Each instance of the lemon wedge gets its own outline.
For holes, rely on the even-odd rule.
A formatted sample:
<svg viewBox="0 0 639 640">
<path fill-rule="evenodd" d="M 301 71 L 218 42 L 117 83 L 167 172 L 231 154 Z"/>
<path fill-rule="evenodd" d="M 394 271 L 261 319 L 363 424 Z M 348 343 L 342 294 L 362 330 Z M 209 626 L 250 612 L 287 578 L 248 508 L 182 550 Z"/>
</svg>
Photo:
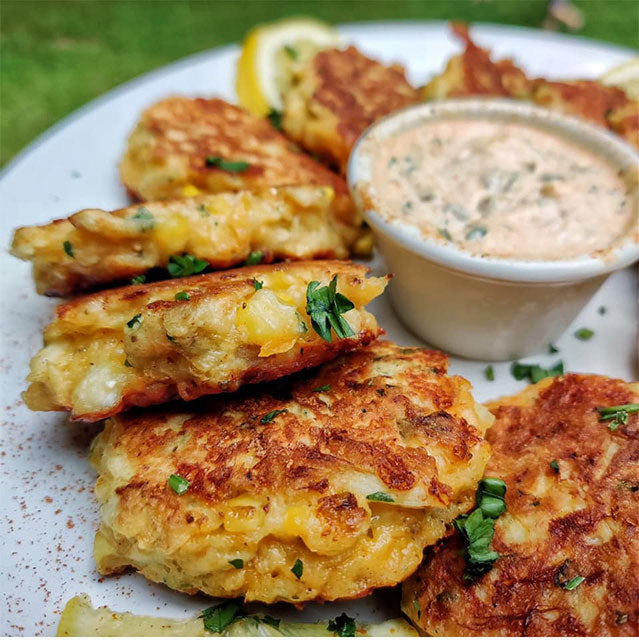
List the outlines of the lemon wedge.
<svg viewBox="0 0 639 640">
<path fill-rule="evenodd" d="M 639 99 L 639 56 L 614 67 L 601 76 L 600 81 L 606 85 L 619 87 L 624 90 L 628 97 L 634 100 Z"/>
<path fill-rule="evenodd" d="M 236 89 L 239 101 L 242 106 L 256 115 L 264 116 L 273 111 L 281 111 L 283 107 L 282 95 L 289 88 L 294 70 L 303 64 L 321 49 L 339 46 L 339 35 L 329 24 L 310 18 L 292 18 L 257 26 L 249 32 L 244 41 L 237 68 Z"/>
</svg>

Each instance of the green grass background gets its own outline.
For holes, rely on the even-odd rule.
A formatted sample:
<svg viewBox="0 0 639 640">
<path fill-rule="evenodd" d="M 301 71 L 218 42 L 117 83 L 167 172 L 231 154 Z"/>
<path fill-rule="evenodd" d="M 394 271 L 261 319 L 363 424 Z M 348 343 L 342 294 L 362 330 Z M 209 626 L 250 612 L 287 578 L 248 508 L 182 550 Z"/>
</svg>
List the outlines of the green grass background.
<svg viewBox="0 0 639 640">
<path fill-rule="evenodd" d="M 0 0 L 0 164 L 4 164 L 33 138 L 71 111 L 111 88 L 144 72 L 191 53 L 239 40 L 256 23 L 289 15 L 310 14 L 334 23 L 369 20 L 416 19 L 461 19 L 473 22 L 493 22 L 540 27 L 546 12 L 548 0 L 212 0 Z M 636 0 L 574 0 L 585 14 L 585 25 L 579 34 L 635 48 L 639 47 L 639 5 Z"/>
</svg>

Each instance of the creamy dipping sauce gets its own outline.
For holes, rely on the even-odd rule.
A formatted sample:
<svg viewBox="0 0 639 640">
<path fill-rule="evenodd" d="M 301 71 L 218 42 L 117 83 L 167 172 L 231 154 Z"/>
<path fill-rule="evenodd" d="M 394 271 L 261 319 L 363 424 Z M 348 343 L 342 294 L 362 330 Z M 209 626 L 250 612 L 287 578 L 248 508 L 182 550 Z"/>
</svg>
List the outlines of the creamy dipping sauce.
<svg viewBox="0 0 639 640">
<path fill-rule="evenodd" d="M 372 175 L 378 212 L 389 222 L 415 227 L 421 235 L 452 242 L 471 253 L 503 258 L 550 260 L 568 259 L 610 248 L 635 225 L 635 202 L 627 181 L 602 158 L 558 135 L 524 124 L 475 119 L 431 121 L 394 134 L 384 141 L 372 160 Z"/>
</svg>

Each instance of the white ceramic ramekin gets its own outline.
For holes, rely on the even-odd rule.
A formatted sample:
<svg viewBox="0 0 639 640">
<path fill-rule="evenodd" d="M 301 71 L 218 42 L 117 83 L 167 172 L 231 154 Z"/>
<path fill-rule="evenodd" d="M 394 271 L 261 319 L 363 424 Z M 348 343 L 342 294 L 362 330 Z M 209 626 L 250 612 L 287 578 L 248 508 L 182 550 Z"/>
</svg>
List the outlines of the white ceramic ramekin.
<svg viewBox="0 0 639 640">
<path fill-rule="evenodd" d="M 514 359 L 543 351 L 562 334 L 583 307 L 611 273 L 639 260 L 639 201 L 634 195 L 634 226 L 630 233 L 603 258 L 590 256 L 562 261 L 521 261 L 470 255 L 452 244 L 426 238 L 400 223 L 389 223 L 377 212 L 379 202 L 371 176 L 371 160 L 386 138 L 396 132 L 429 120 L 477 118 L 526 123 L 574 140 L 601 156 L 618 169 L 633 172 L 639 167 L 639 154 L 620 138 L 593 124 L 524 102 L 498 99 L 466 99 L 425 103 L 393 114 L 372 126 L 362 135 L 351 154 L 348 170 L 348 182 L 355 201 L 373 230 L 378 246 L 394 276 L 390 286 L 390 296 L 396 312 L 410 329 L 428 343 L 449 352 L 473 359 L 492 360 Z"/>
</svg>

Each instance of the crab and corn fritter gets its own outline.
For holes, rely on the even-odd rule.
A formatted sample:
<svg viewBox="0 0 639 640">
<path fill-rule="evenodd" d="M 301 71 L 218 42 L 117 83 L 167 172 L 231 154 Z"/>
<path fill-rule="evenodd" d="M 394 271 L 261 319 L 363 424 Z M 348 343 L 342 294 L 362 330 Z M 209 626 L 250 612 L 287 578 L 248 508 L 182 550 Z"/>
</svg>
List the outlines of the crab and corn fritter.
<svg viewBox="0 0 639 640">
<path fill-rule="evenodd" d="M 381 331 L 372 315 L 363 307 L 385 289 L 387 277 L 366 277 L 367 267 L 339 261 L 310 261 L 257 266 L 105 291 L 81 297 L 58 307 L 55 320 L 45 329 L 44 346 L 31 361 L 30 385 L 23 397 L 31 410 L 67 410 L 75 420 L 96 421 L 130 407 L 156 404 L 178 397 L 188 400 L 207 394 L 236 390 L 242 384 L 270 380 L 320 363 L 375 339 Z"/>
<path fill-rule="evenodd" d="M 487 405 L 497 418 L 486 437 L 494 449 L 485 474 L 504 481 L 506 509 L 495 521 L 491 549 L 494 565 L 485 574 L 469 576 L 467 556 L 475 551 L 458 532 L 427 552 L 423 565 L 403 586 L 403 610 L 424 634 L 438 636 L 639 636 L 639 383 L 629 383 L 600 376 L 571 374 L 544 380 L 518 394 Z"/>
<path fill-rule="evenodd" d="M 38 293 L 62 296 L 85 290 L 101 288 L 135 278 L 144 280 L 147 271 L 154 268 L 167 269 L 174 255 L 189 254 L 198 260 L 201 268 L 225 269 L 246 261 L 251 255 L 258 256 L 261 262 L 284 259 L 345 258 L 348 252 L 332 215 L 333 190 L 329 187 L 273 187 L 255 192 L 229 192 L 175 200 L 150 202 L 110 212 L 97 209 L 86 209 L 64 219 L 40 226 L 19 228 L 15 234 L 11 250 L 15 256 L 32 261 L 34 278 Z"/>
<path fill-rule="evenodd" d="M 205 398 L 190 405 L 139 410 L 113 417 L 92 447 L 91 459 L 98 472 L 96 494 L 101 506 L 101 525 L 95 541 L 95 556 L 99 572 L 111 575 L 133 565 L 149 579 L 181 591 L 270 602 L 285 601 L 296 603 L 363 597 L 376 587 L 394 585 L 407 577 L 419 566 L 424 548 L 444 535 L 446 524 L 471 506 L 490 451 L 483 435 L 493 416 L 473 400 L 467 380 L 446 374 L 447 358 L 441 353 L 418 348 L 407 349 L 380 340 L 288 381 L 277 381 L 258 389 L 240 390 L 237 394 Z"/>
</svg>

